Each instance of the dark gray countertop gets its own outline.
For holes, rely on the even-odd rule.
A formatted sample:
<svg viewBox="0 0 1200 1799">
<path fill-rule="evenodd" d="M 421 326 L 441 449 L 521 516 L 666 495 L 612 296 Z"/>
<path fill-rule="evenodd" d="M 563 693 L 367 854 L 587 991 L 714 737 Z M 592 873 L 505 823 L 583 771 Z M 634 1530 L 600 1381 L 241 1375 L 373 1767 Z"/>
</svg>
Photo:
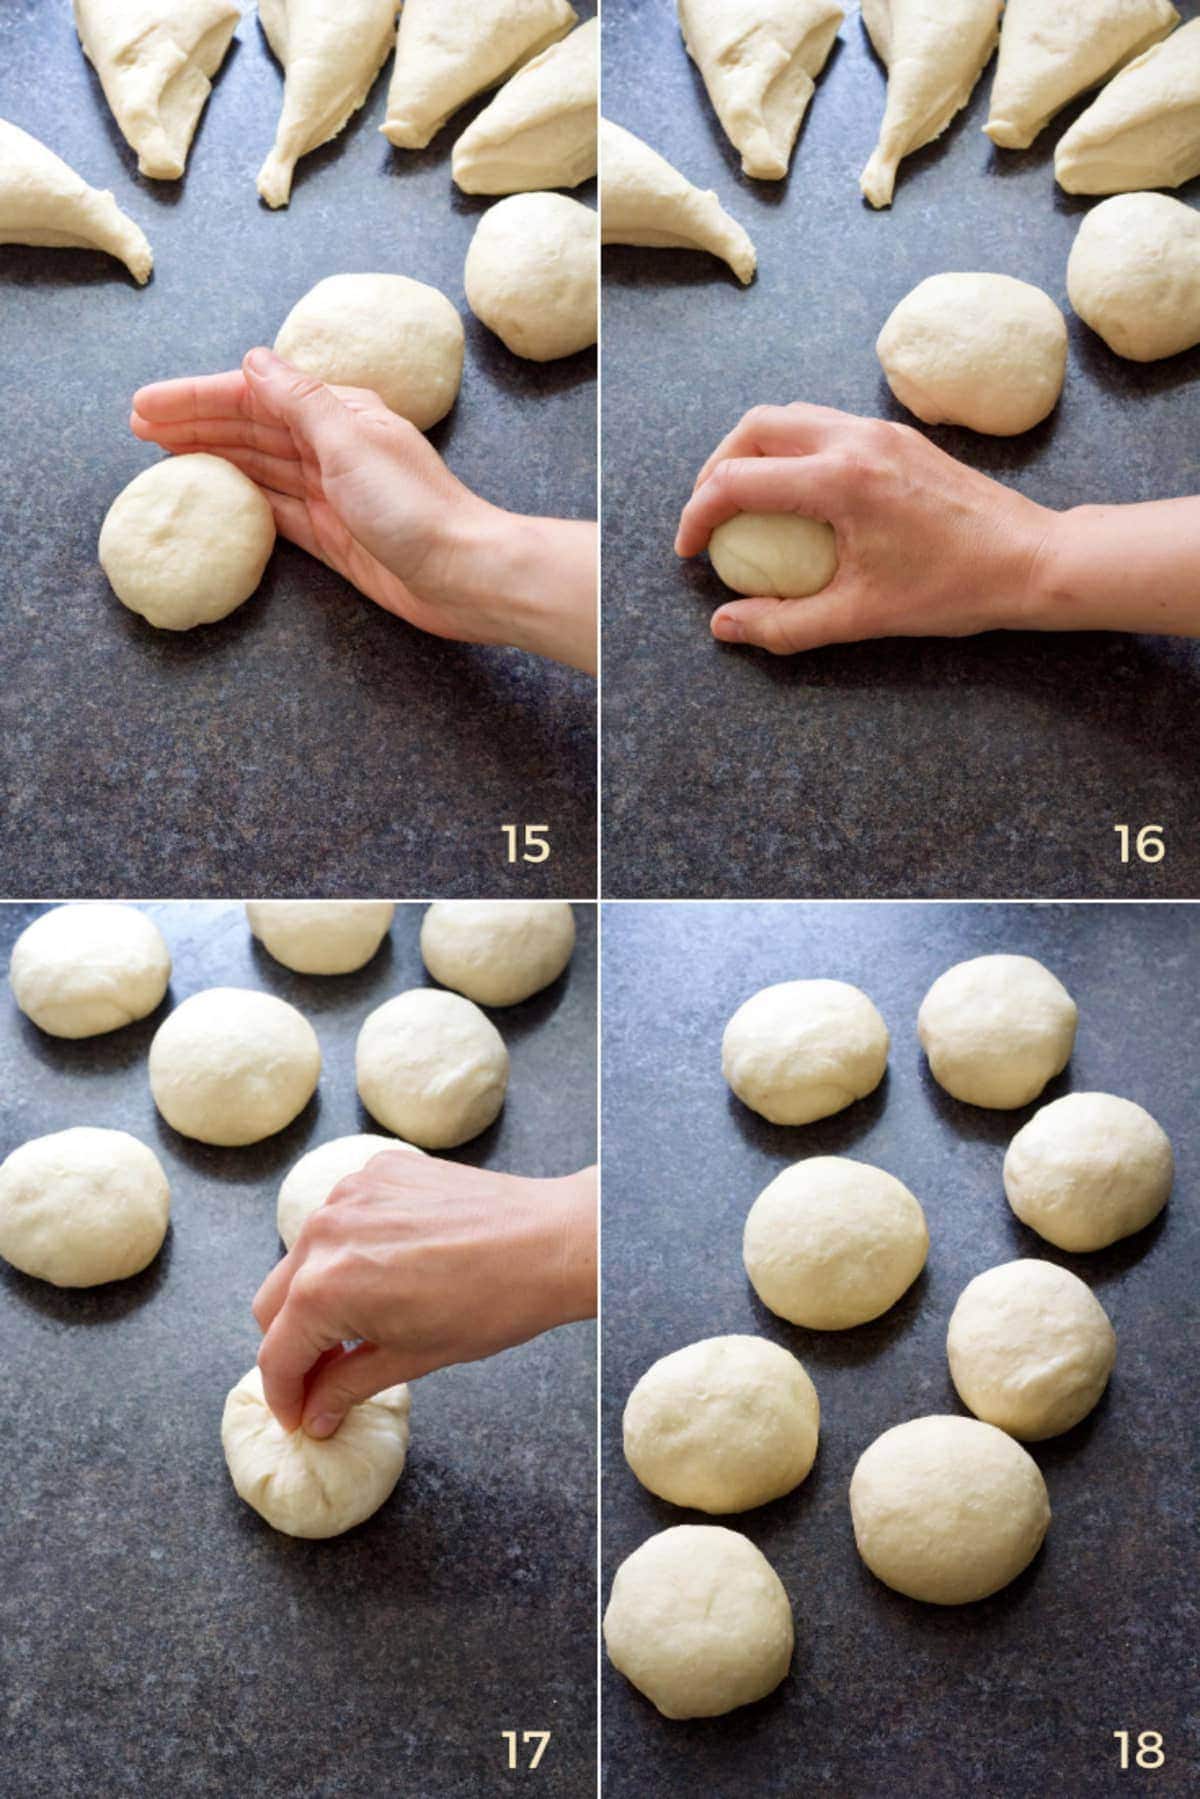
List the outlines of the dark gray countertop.
<svg viewBox="0 0 1200 1799">
<path fill-rule="evenodd" d="M 399 909 L 388 946 L 360 974 L 324 980 L 291 975 L 252 943 L 237 906 L 152 906 L 176 964 L 168 1004 L 219 981 L 261 987 L 300 1005 L 317 1028 L 325 1060 L 317 1097 L 288 1131 L 246 1150 L 217 1150 L 181 1138 L 160 1122 L 149 1097 L 144 1056 L 160 1018 L 75 1045 L 41 1036 L 4 995 L 0 1003 L 0 1156 L 24 1139 L 80 1122 L 130 1129 L 160 1155 L 172 1186 L 172 1225 L 161 1255 L 141 1277 L 86 1292 L 62 1292 L 0 1264 L 0 1393 L 6 1432 L 0 1500 L 0 1689 L 4 1691 L 3 1788 L 9 1799 L 75 1799 L 89 1794 L 252 1799 L 472 1799 L 534 1778 L 505 1771 L 503 1729 L 550 1728 L 553 1741 L 536 1776 L 539 1789 L 571 1799 L 590 1788 L 595 1763 L 594 1556 L 595 1329 L 577 1324 L 487 1361 L 436 1373 L 415 1385 L 409 1462 L 395 1493 L 373 1519 L 341 1538 L 312 1544 L 277 1535 L 233 1493 L 218 1438 L 225 1393 L 253 1362 L 259 1338 L 249 1301 L 276 1258 L 275 1199 L 281 1175 L 304 1150 L 331 1136 L 373 1128 L 354 1095 L 353 1036 L 369 1007 L 423 978 L 417 943 L 420 906 Z M 463 1160 L 540 1176 L 570 1172 L 595 1154 L 595 908 L 580 907 L 578 948 L 567 976 L 522 1006 L 492 1013 L 513 1055 L 509 1100 L 496 1126 L 457 1153 Z M 18 931 L 39 908 L 0 907 L 0 966 Z"/>
<path fill-rule="evenodd" d="M 602 1682 L 607 1799 L 808 1799 L 879 1799 L 908 1792 L 923 1799 L 1194 1793 L 1198 1777 L 1194 1556 L 1198 1227 L 1195 1200 L 1200 1137 L 1195 1104 L 1200 913 L 1185 907 L 816 905 L 606 907 L 604 921 L 603 1595 L 619 1562 L 657 1528 L 702 1520 L 645 1492 L 623 1462 L 620 1417 L 629 1389 L 653 1359 L 698 1338 L 728 1332 L 760 1333 L 794 1350 L 812 1375 L 822 1404 L 822 1438 L 813 1472 L 797 1491 L 770 1506 L 720 1521 L 745 1531 L 776 1566 L 793 1602 L 798 1644 L 791 1673 L 774 1697 L 711 1722 L 668 1723 L 606 1663 Z M 943 1347 L 950 1310 L 971 1275 L 1022 1255 L 1062 1262 L 1093 1286 L 1119 1334 L 1118 1361 L 1105 1399 L 1075 1430 L 1031 1449 L 1047 1479 L 1054 1516 L 1044 1550 L 1023 1576 L 992 1599 L 963 1609 L 922 1606 L 877 1583 L 855 1552 L 846 1489 L 857 1455 L 886 1427 L 924 1412 L 959 1411 Z M 1148 1106 L 1177 1150 L 1177 1185 L 1161 1221 L 1106 1252 L 1069 1258 L 1020 1225 L 1007 1207 L 1000 1178 L 1004 1146 L 1032 1111 L 997 1113 L 959 1105 L 931 1081 L 916 1039 L 915 1014 L 929 983 L 955 960 L 1001 949 L 1037 955 L 1063 979 L 1081 1007 L 1076 1054 L 1047 1094 L 1108 1088 Z M 756 1301 L 740 1263 L 743 1220 L 757 1193 L 790 1161 L 833 1152 L 880 1164 L 911 1185 L 926 1210 L 932 1241 L 926 1272 L 882 1320 L 848 1333 L 816 1333 L 789 1326 Z M 820 974 L 859 983 L 878 1004 L 893 1034 L 889 1072 L 877 1093 L 829 1120 L 794 1131 L 771 1126 L 735 1101 L 720 1076 L 720 1033 L 737 1004 L 763 984 Z M 1167 1761 L 1157 1774 L 1117 1773 L 1115 1729 L 1162 1731 Z"/>
<path fill-rule="evenodd" d="M 1063 400 L 1049 422 L 1010 441 L 942 428 L 929 434 L 950 452 L 1056 509 L 1093 501 L 1134 501 L 1200 492 L 1200 349 L 1151 366 L 1120 361 L 1067 309 L 1065 261 L 1087 201 L 1062 195 L 1053 182 L 1052 147 L 1083 104 L 1071 106 L 1028 153 L 996 152 L 981 134 L 992 70 L 941 143 L 902 163 L 894 208 L 875 214 L 856 188 L 883 113 L 884 78 L 853 6 L 818 85 L 786 183 L 746 181 L 683 48 L 670 0 L 605 0 L 605 114 L 644 136 L 747 227 L 759 250 L 759 276 L 748 290 L 709 255 L 612 247 L 604 252 L 605 612 L 605 891 L 613 896 L 1191 896 L 1200 891 L 1195 774 L 1200 748 L 1200 655 L 1189 642 L 1141 636 L 992 634 L 975 640 L 891 640 L 783 659 L 713 643 L 707 620 L 727 594 L 704 559 L 682 566 L 670 549 L 679 512 L 703 458 L 751 404 L 806 399 L 864 414 L 911 419 L 890 396 L 872 346 L 890 308 L 924 276 L 947 269 L 996 269 L 1042 285 L 1069 315 L 1070 358 Z M 1121 867 L 1113 823 L 1165 823 L 1169 850 L 1161 865 Z"/>
<path fill-rule="evenodd" d="M 424 153 L 394 151 L 378 134 L 390 64 L 340 139 L 300 162 L 290 209 L 272 214 L 255 194 L 255 176 L 274 134 L 283 82 L 250 9 L 205 109 L 182 182 L 143 181 L 74 36 L 69 5 L 13 0 L 0 11 L 0 113 L 41 138 L 95 186 L 108 187 L 150 238 L 157 266 L 146 290 L 103 254 L 0 246 L 0 368 L 7 436 L 0 474 L 0 619 L 6 666 L 0 690 L 0 792 L 4 800 L 5 895 L 511 894 L 595 894 L 595 686 L 586 677 L 515 651 L 462 646 L 426 636 L 372 605 L 316 560 L 281 542 L 257 595 L 223 623 L 178 636 L 157 631 L 117 603 L 95 558 L 99 526 L 114 495 L 158 454 L 128 433 L 129 398 L 150 379 L 233 367 L 253 344 L 271 341 L 290 306 L 322 276 L 351 269 L 400 271 L 443 288 L 464 315 L 468 349 L 460 402 L 430 437 L 461 479 L 504 507 L 541 514 L 591 516 L 595 502 L 595 353 L 540 366 L 514 357 L 466 309 L 461 278 L 467 245 L 487 200 L 460 195 L 449 177 L 452 141 L 482 103 L 461 112 Z M 501 824 L 548 824 L 552 860 L 508 867 Z"/>
</svg>

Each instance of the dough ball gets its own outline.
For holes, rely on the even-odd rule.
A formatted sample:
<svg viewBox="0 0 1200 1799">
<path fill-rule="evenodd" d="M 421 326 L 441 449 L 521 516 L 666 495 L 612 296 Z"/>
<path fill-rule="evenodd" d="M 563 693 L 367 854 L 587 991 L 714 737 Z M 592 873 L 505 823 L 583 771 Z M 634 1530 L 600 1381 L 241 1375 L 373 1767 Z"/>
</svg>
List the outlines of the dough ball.
<svg viewBox="0 0 1200 1799">
<path fill-rule="evenodd" d="M 234 1488 L 274 1529 L 293 1537 L 321 1539 L 339 1535 L 370 1518 L 391 1494 L 404 1467 L 409 1436 L 410 1393 L 406 1385 L 394 1386 L 353 1407 L 334 1436 L 317 1441 L 302 1429 L 287 1432 L 266 1404 L 260 1371 L 255 1366 L 236 1384 L 227 1397 L 221 1425 L 222 1444 Z"/>
<path fill-rule="evenodd" d="M 504 199 L 483 214 L 473 236 L 465 263 L 465 291 L 471 310 L 516 355 L 541 362 L 576 353 L 596 342 L 598 307 L 598 242 L 596 213 L 575 200 L 555 193 L 526 193 Z"/>
<path fill-rule="evenodd" d="M 40 1029 L 55 1037 L 77 1039 L 111 1032 L 151 1014 L 164 998 L 171 971 L 170 955 L 160 931 L 144 913 L 123 904 L 90 903 L 65 905 L 42 914 L 17 939 L 10 962 L 10 981 L 17 1005 Z"/>
<path fill-rule="evenodd" d="M 885 1431 L 861 1455 L 850 1482 L 850 1503 L 857 1549 L 871 1571 L 892 1589 L 929 1604 L 958 1605 L 982 1599 L 1006 1586 L 1033 1560 L 1044 1538 L 1051 1516 L 1045 1483 L 1035 1460 L 1010 1436 L 987 1422 L 936 1414 L 909 1421 Z"/>
<path fill-rule="evenodd" d="M 244 1146 L 284 1129 L 303 1109 L 315 1091 L 322 1063 L 316 1033 L 299 1011 L 279 998 L 253 990 L 214 987 L 192 996 L 173 1011 L 158 1030 L 149 1049 L 150 1090 L 161 1114 L 175 1130 L 198 1141 L 221 1146 Z"/>
<path fill-rule="evenodd" d="M 873 1091 L 885 1073 L 889 1046 L 888 1029 L 874 1005 L 857 987 L 834 980 L 801 980 L 765 987 L 741 1005 L 726 1025 L 721 1047 L 724 1078 L 741 1101 L 776 1125 L 801 1125 L 833 1114 Z"/>
<path fill-rule="evenodd" d="M 827 522 L 788 513 L 740 513 L 718 526 L 710 538 L 709 553 L 713 567 L 724 584 L 743 595 L 788 598 L 807 597 L 823 589 L 832 579 L 838 567 L 836 536 Z"/>
<path fill-rule="evenodd" d="M 987 434 L 1012 435 L 1031 429 L 1052 411 L 1060 396 L 1066 368 L 1067 334 L 1064 318 L 1055 303 L 1039 288 L 1002 274 L 944 273 L 923 280 L 894 308 L 875 345 L 891 390 L 902 404 L 928 424 L 959 424 Z"/>
<path fill-rule="evenodd" d="M 813 1157 L 784 1170 L 759 1194 L 746 1219 L 742 1253 L 747 1274 L 762 1303 L 791 1322 L 815 1330 L 845 1330 L 876 1318 L 891 1307 L 918 1276 L 925 1263 L 930 1239 L 920 1203 L 901 1182 L 881 1169 L 843 1157 Z"/>
<path fill-rule="evenodd" d="M 1170 1192 L 1174 1169 L 1172 1148 L 1166 1134 L 1148 1112 L 1132 1101 L 1105 1093 L 1071 1093 L 1041 1108 L 1011 1141 L 1004 1163 L 1004 1183 L 1010 1206 L 1019 1219 L 1057 1247 L 1072 1252 L 1099 1250 L 1146 1227 L 1163 1208 Z"/>
<path fill-rule="evenodd" d="M 395 908 L 392 901 L 371 900 L 343 901 L 334 900 L 316 901 L 267 900 L 246 902 L 246 914 L 251 931 L 276 961 L 296 972 L 309 975 L 340 975 L 358 970 L 372 959 L 390 928 Z"/>
<path fill-rule="evenodd" d="M 728 1334 L 698 1342 L 655 1361 L 634 1387 L 624 1411 L 624 1454 L 634 1474 L 650 1491 L 673 1503 L 715 1514 L 738 1512 L 767 1503 L 797 1487 L 809 1473 L 818 1448 L 819 1400 L 810 1378 L 794 1354 L 762 1337 Z"/>
<path fill-rule="evenodd" d="M 474 1003 L 456 994 L 433 989 L 412 989 L 395 997 L 368 1015 L 359 1034 L 356 1051 L 357 1084 L 361 1101 L 378 1121 L 403 1138 L 431 1149 L 455 1147 L 475 1137 L 492 1123 L 503 1107 L 510 1061 L 501 1035 Z"/>
<path fill-rule="evenodd" d="M 960 1101 L 999 1110 L 1028 1105 L 1066 1065 L 1072 1053 L 1077 1020 L 1076 1004 L 1056 977 L 1033 957 L 994 953 L 954 965 L 936 980 L 923 1000 L 918 1016 L 918 1035 L 938 1084 Z"/>
<path fill-rule="evenodd" d="M 420 945 L 425 967 L 436 980 L 483 1006 L 508 1006 L 521 1002 L 556 980 L 569 963 L 575 943 L 575 922 L 570 904 L 562 901 L 440 901 L 429 906 L 422 923 Z"/>
<path fill-rule="evenodd" d="M 331 1140 L 306 1153 L 291 1168 L 281 1184 L 277 1205 L 277 1223 L 279 1234 L 288 1250 L 292 1248 L 307 1217 L 322 1206 L 334 1188 L 347 1177 L 363 1170 L 375 1156 L 388 1151 L 406 1151 L 419 1155 L 421 1151 L 396 1139 L 373 1134 L 353 1134 Z"/>
<path fill-rule="evenodd" d="M 1073 310 L 1120 356 L 1140 362 L 1169 357 L 1200 343 L 1200 211 L 1160 193 L 1129 193 L 1106 200 L 1084 216 L 1068 260 L 1067 291 Z"/>
<path fill-rule="evenodd" d="M 617 1569 L 602 1627 L 609 1659 L 667 1718 L 714 1717 L 764 1697 L 778 1686 L 790 1667 L 794 1637 L 791 1609 L 783 1584 L 765 1557 L 745 1536 L 721 1526 L 682 1526 L 667 1529 L 644 1542 Z"/>
<path fill-rule="evenodd" d="M 103 522 L 98 545 L 100 563 L 119 601 L 158 628 L 179 632 L 224 618 L 256 592 L 277 536 L 271 507 L 257 485 L 229 462 L 212 454 L 196 453 L 171 456 L 142 471 L 114 500 Z"/>
<path fill-rule="evenodd" d="M 951 1374 L 960 1398 L 976 1416 L 1018 1438 L 1035 1442 L 1068 1431 L 1092 1410 L 1102 1394 L 1115 1361 L 1116 1337 L 1105 1311 L 1087 1286 L 1071 1272 L 1042 1260 L 1024 1259 L 997 1266 L 974 1278 L 961 1294 L 950 1320 L 947 1345 Z"/>
<path fill-rule="evenodd" d="M 150 1149 L 124 1131 L 77 1127 L 29 1141 L 14 1150 L 0 1167 L 0 1255 L 22 1271 L 60 1287 L 81 1288 L 127 1278 L 143 1270 L 157 1256 L 166 1232 L 169 1214 L 169 1186 L 162 1167 Z"/>
<path fill-rule="evenodd" d="M 339 274 L 322 280 L 297 302 L 285 319 L 273 344 L 277 354 L 299 369 L 332 385 L 365 387 L 376 393 L 390 409 L 424 432 L 444 417 L 455 403 L 463 376 L 464 334 L 461 318 L 449 299 L 436 288 L 397 274 Z"/>
</svg>

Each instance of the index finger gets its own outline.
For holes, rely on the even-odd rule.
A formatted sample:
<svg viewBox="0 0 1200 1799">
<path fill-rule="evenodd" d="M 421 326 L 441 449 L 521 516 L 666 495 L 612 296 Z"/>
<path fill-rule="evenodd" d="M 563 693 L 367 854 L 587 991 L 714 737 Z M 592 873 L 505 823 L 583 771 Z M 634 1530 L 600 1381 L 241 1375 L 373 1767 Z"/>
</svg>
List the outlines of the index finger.
<svg viewBox="0 0 1200 1799">
<path fill-rule="evenodd" d="M 133 398 L 133 410 L 155 424 L 188 423 L 203 419 L 247 417 L 253 399 L 241 369 L 206 376 L 173 378 L 150 384 L 137 390 Z"/>
<path fill-rule="evenodd" d="M 794 401 L 782 406 L 757 406 L 746 413 L 706 459 L 694 482 L 693 493 L 702 485 L 718 462 L 733 458 L 807 454 L 825 446 L 832 431 L 845 422 L 845 415 L 832 408 Z"/>
<path fill-rule="evenodd" d="M 675 544 L 676 554 L 687 559 L 705 548 L 715 528 L 740 512 L 788 512 L 829 520 L 841 471 L 835 456 L 818 454 L 802 457 L 732 459 L 721 463 L 683 508 Z"/>
<path fill-rule="evenodd" d="M 293 1282 L 260 1347 L 257 1360 L 268 1406 L 286 1430 L 298 1429 L 302 1420 L 307 1379 L 324 1353 L 340 1344 L 340 1335 L 326 1326 Z"/>
</svg>

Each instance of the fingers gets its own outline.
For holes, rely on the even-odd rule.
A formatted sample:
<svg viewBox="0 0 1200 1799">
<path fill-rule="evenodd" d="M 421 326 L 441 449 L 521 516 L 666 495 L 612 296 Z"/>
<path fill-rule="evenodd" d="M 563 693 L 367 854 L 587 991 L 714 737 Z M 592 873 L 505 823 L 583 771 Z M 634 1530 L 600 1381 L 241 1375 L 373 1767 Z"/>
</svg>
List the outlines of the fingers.
<svg viewBox="0 0 1200 1799">
<path fill-rule="evenodd" d="M 144 441 L 152 441 L 173 452 L 200 449 L 219 454 L 231 448 L 249 448 L 275 457 L 296 460 L 294 441 L 289 431 L 258 420 L 242 417 L 215 416 L 176 422 L 159 422 L 134 409 L 129 423 L 133 434 Z"/>
<path fill-rule="evenodd" d="M 312 1437 L 325 1438 L 335 1434 L 351 1407 L 388 1388 L 427 1370 L 403 1360 L 394 1352 L 364 1343 L 324 1357 L 309 1382 L 303 1405 L 303 1428 Z"/>
<path fill-rule="evenodd" d="M 203 418 L 234 418 L 244 415 L 248 398 L 245 377 L 240 369 L 209 376 L 176 378 L 151 384 L 137 390 L 133 399 L 133 412 L 155 425 L 167 425 L 194 421 Z"/>
<path fill-rule="evenodd" d="M 829 591 L 809 598 L 788 600 L 769 598 L 742 599 L 720 608 L 711 619 L 712 634 L 722 642 L 744 644 L 785 655 L 818 648 L 831 643 L 859 641 L 864 634 L 845 598 Z"/>
<path fill-rule="evenodd" d="M 740 512 L 790 512 L 827 519 L 835 508 L 844 473 L 840 463 L 831 453 L 799 457 L 734 459 L 721 462 L 684 507 L 675 543 L 675 552 L 683 558 L 695 555 L 706 546 L 714 528 Z"/>
<path fill-rule="evenodd" d="M 307 491 L 300 461 L 294 457 L 286 458 L 267 454 L 248 448 L 214 446 L 202 446 L 212 454 L 227 460 L 263 489 L 301 499 Z"/>
<path fill-rule="evenodd" d="M 274 1321 L 284 1301 L 292 1278 L 299 1263 L 293 1250 L 277 1263 L 261 1284 L 252 1303 L 252 1312 L 261 1330 L 265 1333 Z"/>
<path fill-rule="evenodd" d="M 261 404 L 281 417 L 302 445 L 308 445 L 324 473 L 330 466 L 351 467 L 362 458 L 361 426 L 354 412 L 339 400 L 331 388 L 311 376 L 302 373 L 265 348 L 257 348 L 247 353 L 243 366 L 251 392 Z"/>
<path fill-rule="evenodd" d="M 323 1353 L 341 1343 L 340 1333 L 324 1324 L 302 1270 L 292 1279 L 282 1303 L 264 1337 L 257 1357 L 267 1404 L 287 1431 L 299 1428 L 303 1416 L 306 1379 Z"/>
<path fill-rule="evenodd" d="M 785 406 L 759 406 L 750 410 L 722 440 L 706 460 L 696 478 L 692 491 L 697 491 L 720 461 L 753 456 L 779 456 L 808 454 L 826 446 L 835 430 L 845 427 L 848 415 L 832 408 L 796 402 Z"/>
</svg>

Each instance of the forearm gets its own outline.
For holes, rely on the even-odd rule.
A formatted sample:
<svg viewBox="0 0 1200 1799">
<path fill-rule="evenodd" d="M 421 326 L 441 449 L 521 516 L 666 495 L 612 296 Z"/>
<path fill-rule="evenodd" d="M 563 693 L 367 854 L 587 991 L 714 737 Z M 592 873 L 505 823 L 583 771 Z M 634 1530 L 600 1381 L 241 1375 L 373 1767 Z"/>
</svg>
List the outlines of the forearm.
<svg viewBox="0 0 1200 1799">
<path fill-rule="evenodd" d="M 1050 516 L 1052 520 L 1034 573 L 1027 617 L 1022 622 L 1029 628 L 1051 630 L 1110 630 L 1188 636 L 1200 636 L 1200 497 L 1134 504 L 1080 507 Z"/>
<path fill-rule="evenodd" d="M 597 532 L 590 522 L 539 518 L 496 511 L 488 523 L 487 540 L 474 560 L 487 584 L 486 605 L 496 640 L 594 674 L 596 667 Z"/>
</svg>

